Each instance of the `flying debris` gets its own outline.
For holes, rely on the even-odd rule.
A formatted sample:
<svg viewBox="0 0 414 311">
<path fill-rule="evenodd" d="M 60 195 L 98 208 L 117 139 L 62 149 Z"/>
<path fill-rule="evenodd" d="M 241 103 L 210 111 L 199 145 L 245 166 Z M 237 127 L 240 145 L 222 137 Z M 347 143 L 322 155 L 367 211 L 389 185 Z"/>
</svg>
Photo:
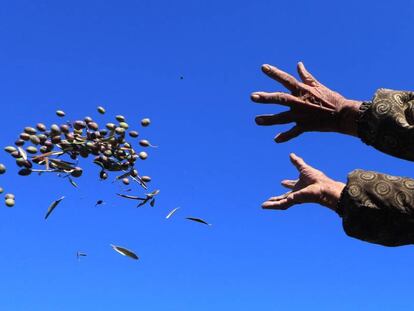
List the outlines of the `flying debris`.
<svg viewBox="0 0 414 311">
<path fill-rule="evenodd" d="M 170 211 L 166 217 L 166 219 L 168 219 L 174 215 L 180 207 L 176 207 L 178 208 L 175 208 L 171 211 Z"/>
<path fill-rule="evenodd" d="M 105 202 L 102 200 L 98 200 L 95 205 L 95 207 L 99 205 L 101 205 Z"/>
<path fill-rule="evenodd" d="M 110 245 L 115 251 L 124 256 L 126 256 L 136 260 L 140 259 L 139 258 L 135 253 L 125 248 L 118 246 L 117 246 L 110 244 Z"/>
<path fill-rule="evenodd" d="M 77 259 L 79 262 L 81 257 L 85 257 L 88 255 L 86 253 L 78 251 L 76 254 Z"/>
<path fill-rule="evenodd" d="M 210 226 L 212 225 L 202 219 L 198 218 L 190 217 L 186 217 L 187 220 L 189 220 L 200 223 Z"/>
<path fill-rule="evenodd" d="M 47 219 L 52 212 L 56 207 L 65 197 L 63 195 L 61 198 L 53 202 L 52 203 L 49 207 L 45 216 L 45 220 Z"/>
</svg>

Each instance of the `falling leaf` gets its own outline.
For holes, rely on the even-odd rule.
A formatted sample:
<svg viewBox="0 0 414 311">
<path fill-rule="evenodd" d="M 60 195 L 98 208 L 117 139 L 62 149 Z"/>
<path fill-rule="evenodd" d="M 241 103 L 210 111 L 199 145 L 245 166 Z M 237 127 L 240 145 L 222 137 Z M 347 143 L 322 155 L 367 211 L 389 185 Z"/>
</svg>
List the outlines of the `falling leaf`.
<svg viewBox="0 0 414 311">
<path fill-rule="evenodd" d="M 45 216 L 45 219 L 47 219 L 52 212 L 56 207 L 65 197 L 63 195 L 61 198 L 53 202 L 52 203 L 49 207 Z"/>
<path fill-rule="evenodd" d="M 102 200 L 98 200 L 95 205 L 96 206 L 103 204 L 105 202 Z"/>
<path fill-rule="evenodd" d="M 171 211 L 170 211 L 166 217 L 166 219 L 169 219 L 172 215 L 176 213 L 176 211 L 180 208 L 178 207 L 176 208 L 175 208 Z"/>
<path fill-rule="evenodd" d="M 151 193 L 145 195 L 148 196 L 146 197 L 152 198 L 158 194 L 159 194 L 160 190 L 156 190 Z"/>
<path fill-rule="evenodd" d="M 122 194 L 117 193 L 118 196 L 129 199 L 136 200 L 140 200 L 142 201 L 147 199 L 144 198 L 140 198 L 142 197 L 128 195 Z"/>
<path fill-rule="evenodd" d="M 78 260 L 80 260 L 80 257 L 85 257 L 88 255 L 86 253 L 78 251 L 76 255 Z"/>
<path fill-rule="evenodd" d="M 20 154 L 24 160 L 27 160 L 27 154 L 24 150 L 23 148 L 19 147 L 18 146 L 18 150 Z"/>
<path fill-rule="evenodd" d="M 198 218 L 191 217 L 187 217 L 186 219 L 196 222 L 197 222 L 210 226 L 212 225 L 208 223 L 202 219 Z"/>
<path fill-rule="evenodd" d="M 126 256 L 136 260 L 140 259 L 139 258 L 135 253 L 125 248 L 118 246 L 117 246 L 110 244 L 111 247 L 117 252 L 124 256 Z"/>
<path fill-rule="evenodd" d="M 73 181 L 73 180 L 69 175 L 69 180 L 72 186 L 74 186 L 75 188 L 79 188 L 78 187 L 77 183 Z"/>
</svg>

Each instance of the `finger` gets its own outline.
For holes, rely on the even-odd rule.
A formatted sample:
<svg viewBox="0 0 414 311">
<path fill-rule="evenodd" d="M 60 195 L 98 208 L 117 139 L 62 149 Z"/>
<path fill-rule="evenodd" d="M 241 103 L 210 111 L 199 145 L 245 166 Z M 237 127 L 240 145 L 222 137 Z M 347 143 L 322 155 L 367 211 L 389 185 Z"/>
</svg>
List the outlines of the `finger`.
<svg viewBox="0 0 414 311">
<path fill-rule="evenodd" d="M 256 93 L 252 93 L 251 98 L 254 102 L 261 103 L 273 103 L 291 107 L 294 106 L 305 105 L 306 103 L 305 101 L 293 95 L 287 93 L 279 92 L 268 93 L 266 92 L 254 92 Z"/>
<path fill-rule="evenodd" d="M 285 124 L 289 123 L 294 122 L 294 120 L 293 115 L 291 111 L 288 111 L 277 114 L 269 115 L 260 115 L 255 118 L 256 124 L 260 125 L 265 126 L 280 124 Z"/>
<path fill-rule="evenodd" d="M 282 84 L 284 86 L 288 89 L 293 92 L 297 92 L 300 88 L 300 82 L 295 78 L 291 75 L 273 66 L 267 64 L 263 64 L 265 65 L 262 65 L 262 70 L 266 75 Z"/>
<path fill-rule="evenodd" d="M 281 182 L 282 186 L 283 186 L 289 189 L 293 189 L 296 185 L 298 181 L 298 179 L 294 180 L 284 180 Z"/>
<path fill-rule="evenodd" d="M 315 79 L 312 74 L 309 73 L 302 62 L 299 62 L 297 66 L 297 70 L 299 74 L 299 75 L 304 83 L 310 86 L 315 86 L 319 84 L 318 80 Z"/>
<path fill-rule="evenodd" d="M 272 209 L 285 210 L 297 203 L 294 200 L 294 195 L 292 194 L 290 194 L 284 198 L 280 200 L 274 201 L 267 201 L 262 204 L 262 208 L 267 209 Z"/>
<path fill-rule="evenodd" d="M 302 134 L 304 131 L 300 126 L 296 125 L 297 126 L 293 126 L 292 128 L 285 132 L 278 134 L 274 139 L 276 143 L 280 143 L 288 141 Z"/>
<path fill-rule="evenodd" d="M 290 159 L 292 163 L 297 169 L 299 171 L 300 171 L 304 168 L 308 166 L 302 158 L 298 156 L 293 153 L 290 154 Z"/>
<path fill-rule="evenodd" d="M 292 191 L 288 191 L 290 192 L 287 192 L 281 195 L 273 197 L 271 197 L 266 201 L 276 201 L 286 198 L 291 192 L 292 194 Z"/>
</svg>

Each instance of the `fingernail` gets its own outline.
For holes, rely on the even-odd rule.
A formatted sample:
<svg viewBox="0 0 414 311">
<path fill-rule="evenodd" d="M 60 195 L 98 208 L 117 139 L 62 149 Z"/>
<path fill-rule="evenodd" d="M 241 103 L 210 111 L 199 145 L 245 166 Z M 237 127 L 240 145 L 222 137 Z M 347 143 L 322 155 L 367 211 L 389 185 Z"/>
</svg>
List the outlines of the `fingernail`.
<svg viewBox="0 0 414 311">
<path fill-rule="evenodd" d="M 280 134 L 279 134 L 274 137 L 274 141 L 277 143 L 280 143 L 281 142 L 279 136 L 280 138 Z"/>
<path fill-rule="evenodd" d="M 258 94 L 252 94 L 251 97 L 251 99 L 255 101 L 260 99 L 260 95 Z"/>
<path fill-rule="evenodd" d="M 263 64 L 262 66 L 262 70 L 265 71 L 269 71 L 270 70 L 270 66 L 267 64 Z"/>
<path fill-rule="evenodd" d="M 255 120 L 256 124 L 260 125 L 264 124 L 264 119 L 260 117 L 256 117 Z"/>
</svg>

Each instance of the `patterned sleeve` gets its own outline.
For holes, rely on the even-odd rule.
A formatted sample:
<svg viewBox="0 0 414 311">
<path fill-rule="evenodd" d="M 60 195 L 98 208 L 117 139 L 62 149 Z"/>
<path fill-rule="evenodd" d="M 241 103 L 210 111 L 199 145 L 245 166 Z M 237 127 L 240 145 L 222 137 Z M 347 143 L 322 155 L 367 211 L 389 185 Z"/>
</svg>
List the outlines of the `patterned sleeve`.
<svg viewBox="0 0 414 311">
<path fill-rule="evenodd" d="M 410 244 L 414 244 L 414 179 L 391 176 L 370 171 L 358 170 L 354 170 L 348 176 L 348 182 L 341 195 L 338 205 L 338 213 L 342 218 L 344 230 L 349 236 L 373 243 L 389 246 L 398 246 Z"/>
<path fill-rule="evenodd" d="M 379 89 L 375 94 L 372 102 L 367 102 L 362 104 L 360 109 L 361 111 L 360 118 L 358 122 L 358 134 L 362 141 L 385 153 L 404 159 L 414 161 L 414 92 L 406 91 L 395 91 L 387 89 Z"/>
</svg>

